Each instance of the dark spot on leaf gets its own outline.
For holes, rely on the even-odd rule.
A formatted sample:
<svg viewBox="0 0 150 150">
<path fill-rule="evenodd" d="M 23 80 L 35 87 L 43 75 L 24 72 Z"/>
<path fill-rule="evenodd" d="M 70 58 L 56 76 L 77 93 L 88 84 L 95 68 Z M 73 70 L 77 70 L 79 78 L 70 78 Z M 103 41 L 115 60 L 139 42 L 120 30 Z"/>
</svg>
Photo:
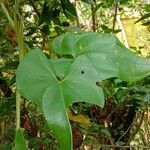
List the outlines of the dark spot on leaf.
<svg viewBox="0 0 150 150">
<path fill-rule="evenodd" d="M 57 76 L 55 77 L 59 80 L 57 81 L 61 81 L 65 78 L 61 76 Z"/>
<path fill-rule="evenodd" d="M 84 74 L 84 71 L 82 69 L 81 74 Z"/>
<path fill-rule="evenodd" d="M 100 81 L 96 81 L 96 85 L 100 87 L 101 87 L 101 85 Z"/>
</svg>

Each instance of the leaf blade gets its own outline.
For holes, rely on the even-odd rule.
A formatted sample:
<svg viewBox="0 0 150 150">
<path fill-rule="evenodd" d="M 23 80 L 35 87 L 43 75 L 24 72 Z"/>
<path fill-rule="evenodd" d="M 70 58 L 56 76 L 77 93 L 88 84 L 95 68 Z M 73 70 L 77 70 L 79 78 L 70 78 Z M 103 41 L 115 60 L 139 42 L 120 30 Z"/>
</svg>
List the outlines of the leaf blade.
<svg viewBox="0 0 150 150">
<path fill-rule="evenodd" d="M 14 143 L 15 144 L 13 148 L 11 149 L 14 150 L 27 150 L 27 148 L 26 141 L 25 141 L 22 129 L 18 129 L 16 132 Z"/>
<path fill-rule="evenodd" d="M 60 146 L 60 149 L 64 150 L 69 149 L 71 150 L 72 148 L 72 143 L 71 138 L 72 140 L 72 135 L 70 126 L 66 112 L 65 107 L 63 94 L 61 90 L 61 88 L 59 84 L 51 86 L 45 91 L 43 98 L 43 109 L 45 117 L 49 125 L 50 129 L 52 129 L 53 132 L 55 136 L 56 136 Z M 57 99 L 57 103 L 56 101 Z"/>
<path fill-rule="evenodd" d="M 135 55 L 128 49 L 112 34 L 86 33 L 81 33 L 79 34 L 71 34 L 66 35 L 62 38 L 61 36 L 56 38 L 57 39 L 53 41 L 51 46 L 53 50 L 57 53 L 61 53 L 62 56 L 67 54 L 71 55 L 75 57 L 75 59 L 79 57 L 81 55 L 88 57 L 95 69 L 99 74 L 102 80 L 104 80 L 111 77 L 117 77 L 125 81 L 130 81 L 132 82 L 138 80 L 147 76 L 150 74 L 150 63 L 149 59 L 145 59 Z M 64 45 L 59 47 L 59 52 L 57 47 L 53 47 L 53 45 L 56 45 L 56 41 L 59 43 L 59 45 Z M 67 45 L 67 43 L 71 43 L 72 47 L 69 45 Z M 67 51 L 64 51 L 65 47 L 67 47 Z M 64 42 L 65 40 L 65 44 L 64 44 L 60 42 Z M 61 41 L 58 39 L 61 38 Z M 140 64 L 140 68 L 138 67 Z"/>
<path fill-rule="evenodd" d="M 20 64 L 17 70 L 17 75 L 16 82 L 18 91 L 25 97 L 30 100 L 31 100 L 37 104 L 41 107 L 42 105 L 42 100 L 41 102 L 44 92 L 44 90 L 46 90 L 50 84 L 53 84 L 53 82 L 57 81 L 55 75 L 55 71 L 52 65 L 48 60 L 41 50 L 37 49 L 34 49 L 26 55 L 22 62 Z"/>
</svg>

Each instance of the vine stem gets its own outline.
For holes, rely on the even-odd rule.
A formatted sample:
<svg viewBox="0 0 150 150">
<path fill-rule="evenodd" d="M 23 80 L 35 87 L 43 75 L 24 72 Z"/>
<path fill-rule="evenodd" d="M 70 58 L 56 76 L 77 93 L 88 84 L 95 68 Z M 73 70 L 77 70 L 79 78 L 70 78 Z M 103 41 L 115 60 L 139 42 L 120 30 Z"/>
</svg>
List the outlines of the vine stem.
<svg viewBox="0 0 150 150">
<path fill-rule="evenodd" d="M 21 115 L 20 112 L 21 98 L 21 96 L 19 92 L 17 90 L 16 92 L 16 130 L 20 129 L 20 123 L 21 125 L 20 121 L 21 123 L 20 118 Z"/>
<path fill-rule="evenodd" d="M 14 19 L 14 28 L 15 34 L 17 41 L 19 52 L 19 60 L 20 62 L 26 53 L 27 51 L 26 47 L 27 48 L 24 42 L 23 41 L 23 23 L 21 15 L 19 11 L 19 0 L 15 0 L 15 4 Z M 21 114 L 21 96 L 19 92 L 18 91 L 17 89 L 16 92 L 16 130 L 20 129 L 21 125 L 21 120 L 20 122 Z"/>
<path fill-rule="evenodd" d="M 113 9 L 115 9 L 113 21 L 113 32 L 115 29 L 116 20 L 118 8 L 118 3 L 116 1 L 115 6 L 115 8 Z"/>
<path fill-rule="evenodd" d="M 19 0 L 15 0 L 15 7 L 16 11 L 14 13 L 14 28 L 16 36 L 19 49 L 19 61 L 21 60 L 21 56 L 20 53 L 21 49 L 19 48 L 23 47 L 21 45 L 23 44 L 19 43 L 18 39 L 19 41 L 19 32 L 18 32 L 20 25 L 19 26 L 20 21 L 19 16 Z M 21 118 L 21 111 L 20 113 L 21 107 L 20 109 L 21 105 L 20 107 L 21 103 L 21 97 L 20 93 L 16 90 L 16 130 L 20 129 L 21 125 L 20 116 Z"/>
<path fill-rule="evenodd" d="M 23 60 L 22 59 L 29 50 L 30 50 L 28 46 L 24 43 L 23 38 L 23 21 L 21 15 L 19 11 L 19 0 L 15 0 L 14 15 L 13 13 L 14 17 L 12 20 L 11 14 L 10 16 L 9 12 L 5 6 L 4 3 L 0 3 L 0 5 L 2 9 L 8 20 L 9 24 L 14 31 L 15 31 L 16 41 L 18 45 L 19 53 L 19 61 Z M 16 90 L 16 130 L 20 129 L 20 118 L 21 114 L 20 112 L 21 108 L 20 110 L 21 101 L 21 97 L 20 93 Z"/>
</svg>

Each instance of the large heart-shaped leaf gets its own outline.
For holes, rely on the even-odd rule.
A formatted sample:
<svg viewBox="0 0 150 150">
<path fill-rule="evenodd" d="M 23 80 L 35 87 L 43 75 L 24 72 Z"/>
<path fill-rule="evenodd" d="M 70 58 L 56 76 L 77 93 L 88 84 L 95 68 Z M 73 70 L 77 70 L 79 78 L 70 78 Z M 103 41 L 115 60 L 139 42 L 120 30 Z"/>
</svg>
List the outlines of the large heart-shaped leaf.
<svg viewBox="0 0 150 150">
<path fill-rule="evenodd" d="M 72 60 L 64 60 L 64 59 L 56 61 L 57 60 L 48 60 L 42 51 L 38 49 L 35 49 L 28 53 L 20 64 L 17 70 L 17 76 L 16 81 L 17 87 L 21 94 L 28 99 L 34 101 L 40 108 L 44 113 L 46 119 L 50 127 L 58 140 L 60 145 L 60 149 L 64 150 L 68 149 L 72 149 L 72 136 L 68 119 L 66 112 L 66 108 L 71 104 L 78 101 L 84 101 L 90 103 L 96 104 L 100 106 L 104 106 L 104 98 L 103 94 L 102 89 L 95 84 L 96 81 L 100 79 L 98 73 L 93 76 L 95 80 L 92 79 L 90 73 L 92 74 L 93 68 L 90 68 L 90 64 L 86 66 L 84 66 L 86 60 L 87 59 L 83 60 L 83 64 L 84 68 L 83 69 L 88 70 L 89 75 L 81 71 L 83 71 L 81 65 L 82 61 L 76 61 L 71 64 Z M 61 71 L 55 71 L 55 69 L 59 68 Z M 57 64 L 61 64 L 62 68 Z M 88 69 L 89 66 L 89 71 Z"/>
<path fill-rule="evenodd" d="M 142 58 L 137 56 L 123 45 L 120 42 L 113 34 L 109 34 L 89 33 L 81 33 L 77 34 L 67 34 L 60 36 L 53 40 L 53 41 L 50 46 L 56 53 L 62 56 L 69 55 L 70 55 L 75 58 L 75 61 L 82 61 L 80 60 L 84 59 L 88 60 L 84 63 L 85 67 L 87 62 L 88 61 L 91 66 L 92 66 L 94 70 L 98 72 L 102 80 L 112 77 L 117 77 L 123 80 L 128 81 L 135 81 L 147 76 L 150 74 L 150 59 Z M 77 60 L 76 58 L 80 58 L 79 57 L 81 58 Z"/>
<path fill-rule="evenodd" d="M 144 59 L 135 55 L 129 50 L 123 46 L 115 36 L 111 34 L 87 33 L 79 33 L 77 34 L 66 34 L 58 37 L 52 42 L 51 47 L 56 53 L 63 57 L 63 56 L 70 55 L 72 59 L 64 59 L 66 58 L 48 60 L 41 50 L 35 49 L 28 53 L 20 64 L 17 70 L 17 74 L 16 81 L 17 87 L 21 94 L 28 99 L 34 101 L 44 113 L 46 119 L 50 127 L 58 140 L 61 150 L 66 150 L 72 149 L 72 136 L 68 119 L 66 108 L 71 104 L 78 101 L 84 101 L 90 103 L 96 104 L 100 106 L 104 106 L 104 98 L 102 90 L 99 86 L 98 82 L 105 79 L 112 77 L 117 77 L 123 80 L 128 81 L 135 81 L 147 76 L 150 74 L 150 59 Z"/>
</svg>

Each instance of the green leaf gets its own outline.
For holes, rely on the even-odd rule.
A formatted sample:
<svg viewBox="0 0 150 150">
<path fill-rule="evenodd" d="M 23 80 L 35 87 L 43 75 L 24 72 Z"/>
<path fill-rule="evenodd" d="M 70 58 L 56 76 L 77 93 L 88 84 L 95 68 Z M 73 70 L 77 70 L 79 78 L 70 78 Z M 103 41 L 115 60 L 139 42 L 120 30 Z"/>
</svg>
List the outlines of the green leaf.
<svg viewBox="0 0 150 150">
<path fill-rule="evenodd" d="M 42 11 L 40 15 L 39 21 L 39 25 L 40 25 L 45 22 L 48 26 L 49 25 L 51 21 L 52 17 L 51 15 L 52 11 L 52 10 L 47 1 L 45 1 L 43 5 Z"/>
<path fill-rule="evenodd" d="M 106 4 L 104 3 L 101 3 L 97 4 L 94 10 L 94 12 L 97 12 L 99 8 L 103 6 L 104 5 Z"/>
<path fill-rule="evenodd" d="M 73 20 L 77 17 L 77 13 L 75 8 L 73 4 L 68 0 L 59 0 L 61 1 L 61 5 L 65 15 L 68 19 Z"/>
<path fill-rule="evenodd" d="M 28 99 L 36 103 L 44 113 L 46 119 L 49 125 L 56 137 L 60 145 L 60 149 L 64 150 L 68 149 L 72 149 L 72 133 L 70 129 L 70 126 L 66 112 L 66 108 L 74 102 L 83 101 L 90 103 L 96 104 L 100 106 L 104 106 L 104 98 L 102 90 L 99 86 L 96 85 L 96 81 L 100 79 L 98 74 L 92 75 L 95 78 L 91 79 L 90 73 L 95 70 L 92 68 L 88 70 L 89 64 L 87 64 L 88 60 L 86 58 L 81 61 L 80 59 L 76 59 L 76 61 L 63 59 L 56 62 L 56 60 L 48 60 L 44 54 L 38 49 L 34 49 L 26 55 L 20 64 L 17 70 L 17 75 L 16 80 L 17 88 L 22 95 Z M 84 66 L 82 71 L 81 63 Z M 85 74 L 81 72 L 85 70 Z M 62 64 L 60 68 L 60 63 Z M 63 76 L 63 78 L 60 77 Z"/>
<path fill-rule="evenodd" d="M 150 17 L 150 13 L 144 15 L 139 19 L 134 23 L 137 23 Z"/>
<path fill-rule="evenodd" d="M 60 150 L 72 150 L 72 134 L 66 111 L 68 106 L 75 102 L 83 101 L 101 106 L 102 108 L 104 104 L 104 99 L 103 92 L 100 86 L 100 81 L 111 77 L 117 77 L 123 80 L 128 81 L 135 81 L 145 77 L 150 74 L 150 59 L 144 59 L 135 55 L 129 50 L 123 46 L 115 36 L 111 34 L 87 33 L 79 33 L 77 34 L 66 34 L 58 37 L 54 40 L 50 46 L 56 53 L 63 57 L 70 56 L 71 59 L 52 59 L 48 60 L 42 51 L 38 49 L 33 50 L 27 54 L 20 64 L 17 70 L 16 81 L 18 91 L 26 98 L 36 103 L 44 114 L 49 126 L 52 130 L 56 137 L 60 146 Z"/>
<path fill-rule="evenodd" d="M 67 115 L 65 109 L 66 107 L 64 101 L 65 100 L 63 94 L 62 90 L 59 84 L 58 83 L 55 85 L 53 85 L 48 88 L 45 92 L 43 98 L 43 111 L 45 115 L 45 117 L 47 121 L 49 126 L 52 130 L 54 134 L 57 138 L 58 141 L 60 145 L 60 149 L 63 150 L 71 150 L 72 148 L 72 138 L 71 129 Z"/>
<path fill-rule="evenodd" d="M 22 129 L 18 129 L 16 132 L 14 143 L 15 144 L 13 148 L 11 149 L 14 150 L 29 150 L 27 149 L 26 140 L 24 139 L 23 130 Z"/>
<path fill-rule="evenodd" d="M 47 89 L 43 97 L 43 110 L 50 127 L 54 133 L 60 143 L 60 149 L 64 150 L 69 149 L 71 149 L 72 145 L 72 136 L 69 123 L 68 118 L 65 111 L 68 106 L 74 102 L 83 101 L 90 103 L 93 103 L 102 106 L 104 105 L 104 98 L 102 90 L 96 86 L 97 85 L 89 81 L 85 78 L 81 76 L 81 73 L 76 70 L 77 65 L 75 64 L 71 67 L 66 76 L 62 81 L 54 85 L 54 84 Z"/>
<path fill-rule="evenodd" d="M 142 24 L 144 26 L 149 26 L 150 25 L 150 21 L 148 21 Z"/>
<path fill-rule="evenodd" d="M 122 44 L 120 42 L 113 34 L 109 34 L 89 33 L 80 33 L 78 34 L 67 34 L 60 36 L 55 39 L 54 40 L 50 46 L 56 53 L 62 56 L 66 55 L 70 55 L 75 58 L 75 61 L 80 55 L 80 59 L 82 59 L 86 57 L 89 61 L 90 65 L 92 66 L 94 70 L 98 72 L 101 79 L 102 80 L 112 77 L 117 77 L 125 81 L 135 81 L 145 77 L 149 75 L 150 73 L 150 60 L 148 59 L 139 57 L 134 54 Z"/>
</svg>

